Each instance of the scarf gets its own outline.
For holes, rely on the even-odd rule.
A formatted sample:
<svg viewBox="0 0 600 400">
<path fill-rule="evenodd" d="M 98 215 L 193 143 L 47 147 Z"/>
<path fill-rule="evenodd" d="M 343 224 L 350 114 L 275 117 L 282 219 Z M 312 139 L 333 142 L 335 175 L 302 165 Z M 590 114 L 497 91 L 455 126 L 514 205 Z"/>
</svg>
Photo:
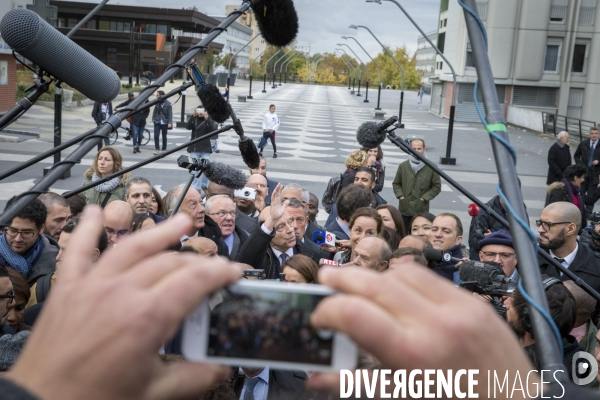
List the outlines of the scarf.
<svg viewBox="0 0 600 400">
<path fill-rule="evenodd" d="M 574 205 L 576 203 L 575 198 L 577 201 L 577 205 L 583 216 L 584 214 L 584 203 L 580 191 L 580 189 L 571 182 L 564 178 L 563 177 L 562 181 L 565 185 L 569 199 Z"/>
<path fill-rule="evenodd" d="M 410 161 L 410 165 L 416 175 L 423 167 L 424 169 L 425 165 L 421 160 L 417 159 L 415 159 L 412 155 L 409 160 Z M 428 155 L 424 154 L 423 157 L 427 158 L 427 156 Z"/>
<path fill-rule="evenodd" d="M 8 243 L 6 238 L 6 234 L 3 234 L 0 238 L 0 263 L 4 263 L 17 271 L 26 277 L 28 277 L 34 265 L 38 260 L 44 247 L 42 236 L 40 235 L 32 247 L 23 255 L 14 252 Z"/>
<path fill-rule="evenodd" d="M 96 185 L 95 188 L 98 192 L 102 193 L 106 193 L 111 192 L 115 189 L 116 189 L 120 182 L 120 177 L 116 177 L 106 182 Z M 94 172 L 93 171 L 92 178 L 92 182 L 96 182 L 98 181 L 102 179 Z"/>
</svg>

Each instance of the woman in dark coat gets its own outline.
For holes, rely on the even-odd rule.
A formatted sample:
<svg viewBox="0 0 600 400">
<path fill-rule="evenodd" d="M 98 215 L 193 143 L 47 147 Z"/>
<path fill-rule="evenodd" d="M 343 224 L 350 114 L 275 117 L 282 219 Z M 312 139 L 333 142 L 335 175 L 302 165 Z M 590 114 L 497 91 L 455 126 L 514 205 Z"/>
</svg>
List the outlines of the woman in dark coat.
<svg viewBox="0 0 600 400">
<path fill-rule="evenodd" d="M 545 205 L 546 206 L 552 203 L 563 201 L 572 203 L 578 207 L 582 215 L 582 220 L 581 229 L 585 228 L 587 224 L 585 216 L 583 197 L 580 192 L 580 187 L 585 178 L 586 170 L 585 166 L 578 164 L 568 166 L 564 172 L 563 179 L 559 182 L 555 182 L 548 186 L 547 195 Z"/>
<path fill-rule="evenodd" d="M 555 182 L 560 182 L 567 167 L 572 164 L 572 159 L 570 149 L 568 144 L 569 136 L 568 132 L 562 131 L 557 136 L 557 142 L 552 145 L 548 153 L 548 163 L 547 186 Z"/>
</svg>

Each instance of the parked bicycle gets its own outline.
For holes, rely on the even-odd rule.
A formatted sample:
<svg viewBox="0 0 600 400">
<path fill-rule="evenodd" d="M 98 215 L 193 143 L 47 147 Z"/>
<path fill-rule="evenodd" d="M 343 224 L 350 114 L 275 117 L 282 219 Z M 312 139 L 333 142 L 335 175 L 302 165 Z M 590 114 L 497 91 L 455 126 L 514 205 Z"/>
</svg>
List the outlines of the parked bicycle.
<svg viewBox="0 0 600 400">
<path fill-rule="evenodd" d="M 150 132 L 148 129 L 144 129 L 142 134 L 141 145 L 144 145 L 148 144 L 151 138 Z M 109 139 L 109 143 L 112 145 L 116 142 L 119 136 L 119 134 L 118 130 L 116 130 L 110 134 Z M 124 140 L 128 141 L 132 140 L 133 135 L 130 127 L 123 127 L 124 130 L 125 128 L 126 134 Z"/>
</svg>

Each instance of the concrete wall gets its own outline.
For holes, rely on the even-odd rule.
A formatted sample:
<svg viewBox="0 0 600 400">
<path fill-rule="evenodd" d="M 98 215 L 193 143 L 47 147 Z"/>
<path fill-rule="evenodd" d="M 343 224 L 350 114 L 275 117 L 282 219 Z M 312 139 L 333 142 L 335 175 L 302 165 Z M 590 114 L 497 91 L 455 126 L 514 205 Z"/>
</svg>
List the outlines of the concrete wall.
<svg viewBox="0 0 600 400">
<path fill-rule="evenodd" d="M 542 117 L 542 112 L 538 110 L 511 106 L 508 106 L 507 119 L 507 123 L 515 125 L 539 132 L 543 132 Z"/>
</svg>

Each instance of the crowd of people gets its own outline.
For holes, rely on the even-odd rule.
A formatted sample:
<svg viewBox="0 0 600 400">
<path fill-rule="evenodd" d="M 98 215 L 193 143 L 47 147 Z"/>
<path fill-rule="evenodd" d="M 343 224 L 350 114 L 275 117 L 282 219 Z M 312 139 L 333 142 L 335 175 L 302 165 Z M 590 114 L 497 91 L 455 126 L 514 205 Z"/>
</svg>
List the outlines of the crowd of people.
<svg viewBox="0 0 600 400">
<path fill-rule="evenodd" d="M 404 290 L 424 298 L 415 304 L 415 325 L 427 326 L 427 314 L 440 326 L 469 326 L 471 318 L 484 317 L 487 332 L 514 362 L 501 358 L 494 370 L 505 360 L 507 369 L 541 369 L 538 346 L 533 335 L 527 304 L 519 289 L 502 299 L 506 308 L 506 322 L 493 314 L 485 303 L 452 286 L 460 283 L 460 264 L 469 259 L 498 265 L 515 285 L 521 276 L 511 233 L 484 211 L 472 219 L 467 241 L 461 220 L 452 212 L 430 213 L 430 203 L 441 192 L 441 177 L 421 160 L 412 156 L 398 167 L 393 180 L 394 202 L 381 196 L 386 166 L 381 146 L 354 150 L 345 161 L 346 169 L 329 184 L 322 197 L 293 182 L 284 185 L 268 178 L 267 160 L 261 155 L 259 167 L 248 170 L 247 187 L 257 191 L 254 199 L 235 196 L 234 190 L 202 177 L 186 193 L 184 184 L 173 186 L 163 198 L 147 177 L 126 173 L 69 198 L 46 192 L 20 211 L 0 237 L 0 370 L 36 395 L 38 387 L 24 382 L 17 366 L 33 362 L 27 350 L 43 344 L 44 331 L 58 311 L 60 293 L 65 301 L 77 280 L 102 268 L 118 270 L 118 265 L 133 264 L 166 249 L 174 260 L 188 260 L 199 255 L 210 258 L 203 271 L 222 277 L 204 284 L 213 290 L 242 276 L 240 269 L 263 270 L 263 278 L 303 284 L 323 283 L 362 299 L 339 296 L 323 302 L 311 318 L 314 326 L 339 329 L 358 341 L 369 368 L 423 365 L 438 368 L 434 359 L 399 360 L 382 345 L 402 346 L 378 339 L 399 328 L 390 321 L 380 333 L 374 330 L 383 323 L 371 315 L 351 320 L 362 309 L 377 307 L 402 307 L 393 296 Z M 568 134 L 560 134 L 548 157 L 549 163 L 547 203 L 537 221 L 538 245 L 595 290 L 600 292 L 600 223 L 587 227 L 600 172 L 597 128 L 575 151 L 575 165 L 567 156 Z M 539 263 L 551 312 L 563 340 L 565 369 L 572 380 L 571 360 L 577 351 L 587 351 L 600 362 L 599 307 L 594 299 L 542 258 Z M 295 388 L 294 398 L 327 398 L 308 390 L 332 387 L 331 376 L 313 373 L 306 389 L 307 371 L 280 371 L 240 366 L 229 383 L 232 398 L 248 398 L 247 392 Z M 272 351 L 293 338 L 302 346 L 310 346 L 310 334 L 294 330 L 294 316 L 284 306 L 268 318 L 276 335 L 257 334 L 253 346 Z M 123 158 L 116 148 L 104 145 L 85 174 L 84 186 L 123 170 Z M 213 334 L 225 353 L 232 345 L 231 331 L 249 330 L 259 316 L 244 313 L 243 307 L 222 315 L 223 330 Z M 149 338 L 160 343 L 155 353 L 181 355 L 180 323 L 186 313 L 180 313 L 160 335 Z M 187 126 L 195 136 L 214 127 L 204 110 L 195 110 Z M 146 272 L 149 286 L 159 281 L 168 263 L 168 257 Z M 266 124 L 265 136 L 274 141 L 279 119 L 268 113 L 265 118 L 276 118 Z M 502 198 L 494 197 L 487 204 L 504 217 L 508 215 Z M 425 140 L 415 138 L 410 146 L 425 159 L 428 155 Z M 152 118 L 160 133 L 168 129 L 169 115 L 156 115 Z M 315 243 L 320 231 L 335 234 L 335 245 Z M 209 156 L 209 142 L 187 150 L 199 158 Z M 317 222 L 320 198 L 330 214 L 323 227 Z M 452 256 L 438 261 L 426 258 L 429 248 Z M 432 287 L 416 294 L 417 279 L 423 279 Z M 475 311 L 467 317 L 461 309 L 450 309 L 451 304 Z M 333 270 L 320 265 L 335 261 L 341 268 Z M 75 254 L 87 270 L 77 271 Z M 89 295 L 113 295 L 105 288 Z M 429 309 L 434 304 L 448 300 L 440 310 Z M 116 312 L 125 312 L 132 305 L 121 304 Z M 237 263 L 239 267 L 228 269 L 224 260 Z M 472 366 L 486 362 L 468 359 Z M 94 219 L 103 229 L 93 230 Z M 24 347 L 30 337 L 34 345 Z M 596 379 L 588 386 L 599 387 Z M 82 286 L 99 284 L 79 282 Z"/>
</svg>

